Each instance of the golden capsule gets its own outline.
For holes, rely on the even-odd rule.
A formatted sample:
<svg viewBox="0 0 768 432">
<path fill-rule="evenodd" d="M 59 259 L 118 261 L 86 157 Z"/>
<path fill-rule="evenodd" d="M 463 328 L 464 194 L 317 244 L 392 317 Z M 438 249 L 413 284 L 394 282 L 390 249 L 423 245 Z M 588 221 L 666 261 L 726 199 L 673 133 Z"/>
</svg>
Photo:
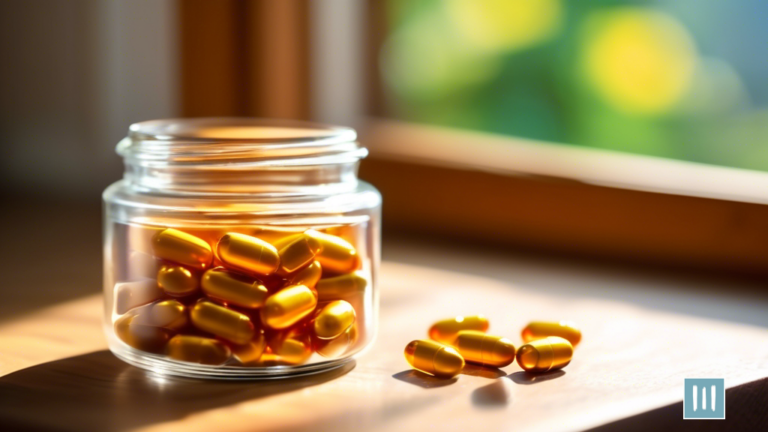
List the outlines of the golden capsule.
<svg viewBox="0 0 768 432">
<path fill-rule="evenodd" d="M 524 342 L 528 342 L 539 339 L 551 336 L 556 336 L 561 337 L 569 341 L 574 347 L 578 345 L 582 337 L 581 332 L 572 322 L 566 321 L 558 322 L 531 322 L 522 330 L 522 338 Z"/>
<path fill-rule="evenodd" d="M 313 263 L 303 269 L 296 272 L 289 279 L 291 285 L 303 285 L 312 288 L 314 288 L 322 275 L 322 267 L 318 261 L 314 261 Z"/>
<path fill-rule="evenodd" d="M 273 329 L 284 329 L 293 325 L 311 313 L 315 308 L 317 304 L 317 299 L 313 293 L 308 287 L 301 285 L 295 285 L 284 289 L 267 298 L 265 303 L 260 312 L 261 320 L 263 324 Z"/>
<path fill-rule="evenodd" d="M 255 334 L 255 329 L 249 317 L 246 315 L 208 301 L 199 301 L 192 309 L 190 315 L 192 323 L 199 329 L 217 336 L 237 344 L 246 344 L 251 341 Z"/>
<path fill-rule="evenodd" d="M 347 241 L 339 237 L 332 235 L 323 233 L 313 230 L 309 230 L 305 233 L 320 243 L 320 251 L 317 258 L 324 270 L 331 273 L 341 274 L 350 273 L 360 268 L 360 258 L 355 248 Z"/>
<path fill-rule="evenodd" d="M 454 348 L 429 340 L 414 340 L 407 345 L 404 352 L 406 360 L 414 368 L 422 372 L 442 378 L 451 378 L 459 374 L 465 365 L 465 361 L 461 356 Z"/>
<path fill-rule="evenodd" d="M 488 320 L 481 314 L 476 316 L 458 316 L 454 318 L 439 321 L 432 325 L 429 331 L 429 337 L 434 340 L 446 344 L 452 343 L 460 331 L 465 330 L 473 330 L 482 332 L 486 332 L 489 326 Z"/>
<path fill-rule="evenodd" d="M 296 235 L 290 236 L 275 243 L 279 253 L 280 259 L 280 268 L 278 272 L 281 274 L 288 274 L 300 269 L 313 261 L 320 248 L 320 243 L 313 236 L 302 233 Z"/>
<path fill-rule="evenodd" d="M 163 297 L 163 292 L 159 287 L 157 281 L 153 279 L 140 280 L 140 281 L 120 283 L 116 284 L 115 289 L 115 312 L 118 314 L 123 314 L 134 308 L 150 303 Z"/>
<path fill-rule="evenodd" d="M 357 324 L 353 324 L 352 326 L 339 336 L 333 339 L 329 340 L 316 339 L 314 345 L 315 352 L 320 355 L 326 358 L 338 358 L 354 346 L 358 338 Z"/>
<path fill-rule="evenodd" d="M 266 346 L 266 339 L 263 333 L 259 332 L 251 341 L 246 344 L 240 345 L 233 344 L 230 347 L 233 357 L 239 362 L 244 365 L 249 365 L 258 362 L 265 350 Z"/>
<path fill-rule="evenodd" d="M 197 336 L 177 335 L 169 341 L 167 349 L 167 354 L 170 358 L 181 361 L 211 365 L 219 365 L 223 364 L 229 359 L 231 352 L 229 348 L 223 343 L 215 339 Z"/>
<path fill-rule="evenodd" d="M 138 315 L 128 314 L 118 319 L 115 323 L 115 333 L 123 342 L 132 347 L 139 350 L 154 353 L 163 353 L 167 343 L 173 334 L 171 330 L 151 325 L 146 325 L 138 323 L 134 323 Z"/>
<path fill-rule="evenodd" d="M 515 347 L 509 339 L 497 336 L 488 335 L 482 332 L 469 330 L 464 330 L 459 332 L 456 338 L 451 345 L 459 352 L 465 361 L 498 368 L 507 366 L 515 361 Z"/>
<path fill-rule="evenodd" d="M 189 269 L 176 265 L 162 265 L 157 274 L 158 285 L 170 296 L 184 296 L 192 294 L 198 290 L 198 279 Z"/>
<path fill-rule="evenodd" d="M 568 365 L 573 355 L 573 346 L 569 341 L 563 338 L 554 336 L 532 341 L 520 347 L 517 354 L 517 361 L 521 368 L 530 372 L 541 373 L 562 368 Z"/>
<path fill-rule="evenodd" d="M 292 365 L 304 364 L 310 357 L 312 353 L 311 345 L 308 339 L 304 338 L 285 338 L 278 344 L 271 347 L 274 355 L 276 356 L 275 360 L 281 364 Z"/>
<path fill-rule="evenodd" d="M 136 312 L 136 317 L 131 324 L 139 324 L 149 326 L 159 327 L 176 332 L 182 330 L 188 323 L 186 306 L 175 300 L 164 300 L 153 303 L 142 308 Z"/>
<path fill-rule="evenodd" d="M 204 292 L 210 297 L 228 303 L 246 308 L 258 308 L 263 305 L 268 295 L 268 291 L 266 287 L 257 281 L 235 274 L 226 271 L 222 269 L 212 269 L 203 274 L 201 284 Z"/>
<path fill-rule="evenodd" d="M 347 298 L 364 291 L 367 285 L 367 280 L 363 277 L 355 273 L 352 273 L 343 275 L 319 280 L 315 286 L 318 296 L 318 301 L 327 301 Z"/>
<path fill-rule="evenodd" d="M 169 228 L 160 232 L 154 236 L 152 242 L 154 253 L 157 257 L 193 268 L 202 270 L 210 267 L 213 260 L 213 254 L 210 245 L 202 239 L 175 229 Z"/>
<path fill-rule="evenodd" d="M 265 275 L 269 275 L 275 272 L 279 267 L 280 263 L 280 259 L 276 248 L 270 244 L 260 239 L 243 234 L 237 233 L 226 233 L 219 241 L 217 245 L 217 253 L 219 257 L 225 265 L 249 272 Z"/>
<path fill-rule="evenodd" d="M 342 300 L 337 300 L 329 303 L 322 308 L 317 314 L 314 320 L 313 327 L 315 336 L 320 339 L 333 339 L 345 332 L 354 324 L 356 315 L 354 309 L 350 303 Z"/>
</svg>

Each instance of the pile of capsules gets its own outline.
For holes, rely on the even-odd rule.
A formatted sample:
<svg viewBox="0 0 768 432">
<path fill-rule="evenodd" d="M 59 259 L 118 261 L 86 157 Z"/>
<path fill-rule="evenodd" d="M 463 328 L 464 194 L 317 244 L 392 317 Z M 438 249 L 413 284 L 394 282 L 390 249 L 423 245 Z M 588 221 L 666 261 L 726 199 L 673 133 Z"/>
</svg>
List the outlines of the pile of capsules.
<svg viewBox="0 0 768 432">
<path fill-rule="evenodd" d="M 350 351 L 359 337 L 354 306 L 342 299 L 360 293 L 367 287 L 367 280 L 356 272 L 361 266 L 361 259 L 353 246 L 343 238 L 313 230 L 288 236 L 272 243 L 241 233 L 226 233 L 216 241 L 214 247 L 201 238 L 169 227 L 155 234 L 151 241 L 154 258 L 159 264 L 157 278 L 140 282 L 116 284 L 115 313 L 121 316 L 114 322 L 115 332 L 125 344 L 142 351 L 165 355 L 174 360 L 210 365 L 270 366 L 303 364 L 315 352 L 326 358 L 337 358 Z"/>
<path fill-rule="evenodd" d="M 429 330 L 430 340 L 416 340 L 409 343 L 405 349 L 405 358 L 413 368 L 430 375 L 442 378 L 453 378 L 461 372 L 467 362 L 489 367 L 501 368 L 509 365 L 516 360 L 521 368 L 530 373 L 542 373 L 563 368 L 568 365 L 572 358 L 574 347 L 581 341 L 581 331 L 570 322 L 531 322 L 522 330 L 522 338 L 525 343 L 518 351 L 508 338 L 486 334 L 490 323 L 484 316 L 468 316 L 443 320 L 436 323 Z"/>
</svg>

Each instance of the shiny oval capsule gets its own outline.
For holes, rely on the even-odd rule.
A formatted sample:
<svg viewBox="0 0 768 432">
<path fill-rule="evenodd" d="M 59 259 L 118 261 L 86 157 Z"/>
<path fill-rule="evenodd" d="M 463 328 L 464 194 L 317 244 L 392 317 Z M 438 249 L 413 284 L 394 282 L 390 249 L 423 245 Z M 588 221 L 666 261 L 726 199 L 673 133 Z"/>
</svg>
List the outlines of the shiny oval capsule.
<svg viewBox="0 0 768 432">
<path fill-rule="evenodd" d="M 164 300 L 153 303 L 142 308 L 137 312 L 132 324 L 138 324 L 164 328 L 176 332 L 180 331 L 188 325 L 187 309 L 185 305 L 175 300 Z"/>
<path fill-rule="evenodd" d="M 434 341 L 426 340 L 414 340 L 407 345 L 404 353 L 406 359 L 411 366 L 416 369 L 427 374 L 442 378 L 451 378 L 459 374 L 465 365 L 465 361 L 457 351 L 453 348 Z"/>
<path fill-rule="evenodd" d="M 432 325 L 429 331 L 429 337 L 434 340 L 446 344 L 451 344 L 461 330 L 470 330 L 486 332 L 489 326 L 488 319 L 481 315 L 475 316 L 458 316 L 454 318 L 439 321 Z"/>
<path fill-rule="evenodd" d="M 521 335 L 524 342 L 529 342 L 551 336 L 561 337 L 569 341 L 574 347 L 578 345 L 582 336 L 581 332 L 574 323 L 567 321 L 561 321 L 559 322 L 531 322 L 524 328 Z"/>
<path fill-rule="evenodd" d="M 252 340 L 255 334 L 255 329 L 253 324 L 248 316 L 220 305 L 207 301 L 200 301 L 193 306 L 190 314 L 191 320 L 194 326 L 201 330 L 215 335 L 236 344 L 246 344 Z"/>
<path fill-rule="evenodd" d="M 169 341 L 167 349 L 167 355 L 174 360 L 210 365 L 220 365 L 226 363 L 230 357 L 231 353 L 230 349 L 223 343 L 215 339 L 205 337 L 181 335 L 176 335 Z"/>
<path fill-rule="evenodd" d="M 277 249 L 280 257 L 280 268 L 278 273 L 286 275 L 295 272 L 313 261 L 320 249 L 320 242 L 313 237 L 304 233 L 290 236 L 275 243 Z"/>
<path fill-rule="evenodd" d="M 341 274 L 350 273 L 359 269 L 361 264 L 360 257 L 353 245 L 342 238 L 313 230 L 309 230 L 304 233 L 318 241 L 320 246 L 320 251 L 316 258 L 320 263 L 325 271 L 330 273 Z"/>
<path fill-rule="evenodd" d="M 204 273 L 201 281 L 202 289 L 209 297 L 220 300 L 229 304 L 253 309 L 261 307 L 264 303 L 269 294 L 267 288 L 258 281 L 246 278 L 246 277 L 229 272 L 223 269 L 211 269 Z"/>
<path fill-rule="evenodd" d="M 168 228 L 158 233 L 153 237 L 152 244 L 154 253 L 156 257 L 192 268 L 202 270 L 209 268 L 213 260 L 213 253 L 209 244 L 203 240 L 195 236 L 172 228 Z"/>
<path fill-rule="evenodd" d="M 159 286 L 167 295 L 179 297 L 190 295 L 196 292 L 199 286 L 198 279 L 190 270 L 184 267 L 176 265 L 162 265 L 157 274 L 157 281 Z"/>
<path fill-rule="evenodd" d="M 318 296 L 318 300 L 322 302 L 341 299 L 348 298 L 364 291 L 368 283 L 366 279 L 356 273 L 351 273 L 344 275 L 322 279 L 317 282 L 315 286 Z"/>
<path fill-rule="evenodd" d="M 269 275 L 275 272 L 280 266 L 280 259 L 276 248 L 270 244 L 260 239 L 243 234 L 237 233 L 226 233 L 219 241 L 217 245 L 217 255 L 226 266 L 254 273 L 265 275 Z"/>
<path fill-rule="evenodd" d="M 337 300 L 329 303 L 322 308 L 317 314 L 314 320 L 313 326 L 314 334 L 318 339 L 332 339 L 336 338 L 348 330 L 354 324 L 356 316 L 355 311 L 351 304 L 342 300 Z"/>
<path fill-rule="evenodd" d="M 158 285 L 158 282 L 154 279 L 145 279 L 139 281 L 119 283 L 115 285 L 115 312 L 121 315 L 126 313 L 132 309 L 155 301 L 163 297 L 163 292 Z"/>
<path fill-rule="evenodd" d="M 233 357 L 240 363 L 244 365 L 249 365 L 257 363 L 260 359 L 266 348 L 266 339 L 263 333 L 258 332 L 254 338 L 249 343 L 241 345 L 233 344 L 230 347 Z"/>
<path fill-rule="evenodd" d="M 541 373 L 562 368 L 568 365 L 573 355 L 573 345 L 567 340 L 560 337 L 548 337 L 530 342 L 520 347 L 516 356 L 519 366 L 527 372 Z"/>
<path fill-rule="evenodd" d="M 507 366 L 515 361 L 515 347 L 509 339 L 502 337 L 489 335 L 479 331 L 465 330 L 459 332 L 452 345 L 466 361 L 486 366 L 496 367 L 498 368 Z"/>
<path fill-rule="evenodd" d="M 122 317 L 117 320 L 114 325 L 115 329 L 115 333 L 123 342 L 132 347 L 139 350 L 152 353 L 160 353 L 164 352 L 167 343 L 173 335 L 172 331 L 167 329 L 151 325 L 146 325 L 133 322 L 138 316 L 130 314 Z"/>
<path fill-rule="evenodd" d="M 321 356 L 327 358 L 338 358 L 347 352 L 356 344 L 358 337 L 357 325 L 353 324 L 352 326 L 339 336 L 333 339 L 327 340 L 319 339 L 315 339 L 313 347 L 314 345 L 315 352 Z"/>
<path fill-rule="evenodd" d="M 264 325 L 274 329 L 284 329 L 291 326 L 310 314 L 315 308 L 317 304 L 317 299 L 314 294 L 308 287 L 301 285 L 295 285 L 284 289 L 267 298 L 266 302 L 260 311 L 261 320 Z"/>
<path fill-rule="evenodd" d="M 293 274 L 289 279 L 291 285 L 303 285 L 313 289 L 322 276 L 322 269 L 321 264 L 317 261 L 313 261 L 313 263 L 303 269 L 300 270 Z"/>
</svg>

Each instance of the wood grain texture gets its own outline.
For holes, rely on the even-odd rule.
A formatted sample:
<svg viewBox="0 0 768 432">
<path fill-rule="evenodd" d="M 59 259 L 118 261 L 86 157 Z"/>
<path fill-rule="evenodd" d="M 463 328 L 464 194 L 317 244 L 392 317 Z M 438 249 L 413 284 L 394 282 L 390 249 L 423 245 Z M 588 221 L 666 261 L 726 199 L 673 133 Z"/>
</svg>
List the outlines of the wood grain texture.
<svg viewBox="0 0 768 432">
<path fill-rule="evenodd" d="M 768 376 L 768 333 L 767 329 L 654 311 L 622 303 L 585 298 L 577 300 L 548 296 L 482 277 L 388 262 L 382 270 L 380 331 L 377 343 L 351 366 L 311 377 L 262 382 L 224 382 L 185 380 L 148 374 L 119 361 L 106 350 L 101 328 L 101 297 L 93 296 L 58 305 L 0 325 L 0 423 L 5 429 L 206 431 L 381 430 L 507 430 L 582 430 L 664 408 L 669 413 L 682 398 L 683 377 L 725 377 L 729 401 L 740 388 L 759 392 L 747 399 L 763 398 L 766 387 L 738 387 Z M 428 326 L 439 318 L 482 312 L 491 320 L 490 332 L 507 336 L 519 344 L 519 330 L 531 319 L 573 319 L 581 324 L 584 336 L 571 364 L 564 370 L 538 376 L 527 375 L 514 364 L 502 370 L 470 367 L 455 380 L 437 380 L 412 371 L 403 358 L 402 350 L 410 340 L 425 337 Z M 681 408 L 678 416 L 667 415 L 659 427 L 672 428 L 683 426 Z M 764 427 L 765 416 L 753 415 L 747 419 Z M 740 421 L 727 415 L 723 428 Z"/>
</svg>

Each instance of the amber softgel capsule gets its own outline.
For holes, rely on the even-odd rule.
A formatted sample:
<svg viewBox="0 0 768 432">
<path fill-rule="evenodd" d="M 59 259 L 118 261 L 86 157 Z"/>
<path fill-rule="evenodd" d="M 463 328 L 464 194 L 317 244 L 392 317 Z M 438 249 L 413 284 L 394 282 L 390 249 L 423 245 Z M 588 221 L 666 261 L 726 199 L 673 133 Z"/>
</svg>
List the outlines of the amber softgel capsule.
<svg viewBox="0 0 768 432">
<path fill-rule="evenodd" d="M 503 337 L 490 335 L 482 332 L 469 330 L 465 330 L 459 332 L 452 345 L 466 361 L 486 366 L 501 368 L 507 366 L 515 361 L 515 347 L 509 339 Z"/>
<path fill-rule="evenodd" d="M 236 311 L 206 300 L 201 300 L 194 305 L 190 313 L 190 317 L 193 325 L 199 329 L 212 334 L 236 344 L 246 344 L 253 339 L 255 332 L 255 327 L 248 316 Z"/>
<path fill-rule="evenodd" d="M 155 256 L 159 258 L 186 266 L 194 269 L 203 270 L 209 268 L 213 260 L 213 253 L 209 244 L 205 241 L 195 236 L 172 228 L 168 228 L 156 234 L 152 240 L 152 247 Z"/>
<path fill-rule="evenodd" d="M 568 365 L 571 360 L 573 353 L 573 346 L 569 341 L 560 337 L 553 336 L 533 341 L 523 345 L 519 349 L 516 358 L 518 363 L 521 368 L 528 372 L 539 373 L 560 369 Z"/>
<path fill-rule="evenodd" d="M 317 304 L 317 299 L 315 295 L 308 287 L 301 285 L 296 285 L 284 289 L 269 297 L 260 311 L 261 322 L 268 327 L 275 329 L 284 329 L 291 326 L 310 314 L 315 308 Z"/>
<path fill-rule="evenodd" d="M 157 274 L 157 281 L 160 288 L 167 294 L 171 296 L 180 297 L 187 296 L 195 293 L 199 287 L 198 279 L 195 274 L 185 267 L 177 265 L 166 265 L 161 266 Z"/>
<path fill-rule="evenodd" d="M 442 378 L 451 378 L 459 374 L 465 365 L 465 362 L 461 355 L 453 348 L 430 340 L 414 340 L 407 345 L 404 352 L 405 358 L 412 367 L 427 374 Z"/>
<path fill-rule="evenodd" d="M 276 248 L 270 244 L 258 238 L 238 233 L 226 233 L 219 241 L 217 245 L 217 255 L 225 265 L 247 272 L 265 275 L 269 275 L 275 272 L 278 268 L 280 264 L 279 256 Z"/>
<path fill-rule="evenodd" d="M 244 276 L 232 273 L 220 268 L 208 270 L 202 277 L 201 284 L 203 291 L 210 297 L 227 303 L 246 308 L 254 309 L 263 306 L 269 294 L 267 288 L 257 280 L 251 279 Z"/>
<path fill-rule="evenodd" d="M 356 316 L 354 308 L 348 302 L 341 300 L 329 302 L 317 314 L 313 323 L 313 328 L 315 336 L 319 339 L 332 339 L 336 338 L 348 330 L 354 324 Z"/>
<path fill-rule="evenodd" d="M 182 335 L 176 335 L 168 342 L 167 353 L 170 358 L 181 361 L 210 365 L 220 365 L 224 363 L 229 359 L 231 352 L 229 348 L 223 343 L 215 339 L 203 337 Z"/>
<path fill-rule="evenodd" d="M 488 330 L 489 324 L 488 320 L 482 315 L 474 316 L 458 316 L 454 318 L 438 321 L 429 329 L 429 337 L 434 340 L 444 344 L 451 344 L 455 339 L 459 332 L 463 330 L 471 330 L 485 332 Z"/>
<path fill-rule="evenodd" d="M 561 337 L 569 341 L 574 347 L 578 345 L 582 336 L 581 332 L 575 324 L 569 321 L 547 322 L 536 321 L 528 324 L 522 331 L 521 335 L 524 342 L 529 342 L 551 336 Z"/>
</svg>

